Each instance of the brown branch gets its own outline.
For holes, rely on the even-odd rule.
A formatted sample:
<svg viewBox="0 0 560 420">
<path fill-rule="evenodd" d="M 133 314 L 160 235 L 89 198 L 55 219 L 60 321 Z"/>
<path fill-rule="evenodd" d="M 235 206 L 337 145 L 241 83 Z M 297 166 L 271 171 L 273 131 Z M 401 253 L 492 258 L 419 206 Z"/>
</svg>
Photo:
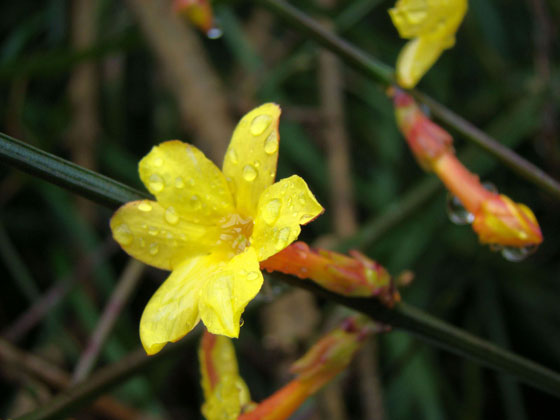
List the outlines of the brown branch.
<svg viewBox="0 0 560 420">
<path fill-rule="evenodd" d="M 182 123 L 186 130 L 193 132 L 202 150 L 217 163 L 221 163 L 234 126 L 233 121 L 229 113 L 224 90 L 218 77 L 207 58 L 201 42 L 193 30 L 172 11 L 170 4 L 167 0 L 125 0 L 135 15 L 146 37 L 168 78 L 168 86 L 178 102 Z"/>
</svg>

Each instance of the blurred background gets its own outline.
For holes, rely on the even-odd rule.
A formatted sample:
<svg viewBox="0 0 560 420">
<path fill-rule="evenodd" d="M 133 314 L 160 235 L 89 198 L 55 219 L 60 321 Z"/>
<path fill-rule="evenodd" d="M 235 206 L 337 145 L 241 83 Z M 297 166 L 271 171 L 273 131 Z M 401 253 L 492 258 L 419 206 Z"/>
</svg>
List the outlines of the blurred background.
<svg viewBox="0 0 560 420">
<path fill-rule="evenodd" d="M 461 161 L 508 196 L 533 208 L 546 239 L 537 253 L 515 264 L 480 244 L 469 227 L 452 225 L 446 212 L 446 193 L 435 177 L 422 173 L 397 130 L 391 104 L 381 87 L 355 72 L 252 0 L 212 2 L 216 23 L 211 39 L 174 12 L 168 0 L 21 0 L 0 5 L 0 131 L 140 189 L 137 161 L 159 142 L 176 138 L 195 144 L 219 165 L 236 121 L 254 106 L 272 100 L 283 107 L 278 178 L 301 174 L 327 212 L 303 230 L 301 239 L 326 247 L 349 244 L 386 266 L 394 276 L 411 269 L 415 280 L 402 291 L 403 299 L 446 321 L 551 368 L 560 370 L 560 244 L 559 202 L 457 136 L 455 144 Z M 33 409 L 95 368 L 114 363 L 139 347 L 138 324 L 143 308 L 167 273 L 132 263 L 111 238 L 108 223 L 111 211 L 1 164 L 0 169 L 0 396 L 0 415 L 9 418 Z M 559 116 L 560 95 L 559 46 L 560 3 L 552 0 L 470 0 L 468 14 L 458 33 L 456 47 L 446 52 L 418 87 L 558 179 L 560 175 Z M 556 418 L 557 399 L 419 341 L 408 334 L 395 331 L 372 340 L 345 374 L 302 408 L 294 419 L 505 419 Z M 258 402 L 290 379 L 287 366 L 346 313 L 340 307 L 270 279 L 244 316 L 241 338 L 235 342 L 242 374 Z M 110 406 L 82 409 L 76 419 L 199 419 L 201 399 L 197 360 L 198 328 L 180 354 L 147 370 L 110 392 Z M 375 0 L 302 0 L 292 3 L 368 53 L 393 66 L 403 44 L 386 13 L 394 2 Z M 83 355 L 92 334 L 111 322 L 101 316 L 115 289 L 123 307 L 100 347 L 99 358 L 84 369 Z"/>
</svg>

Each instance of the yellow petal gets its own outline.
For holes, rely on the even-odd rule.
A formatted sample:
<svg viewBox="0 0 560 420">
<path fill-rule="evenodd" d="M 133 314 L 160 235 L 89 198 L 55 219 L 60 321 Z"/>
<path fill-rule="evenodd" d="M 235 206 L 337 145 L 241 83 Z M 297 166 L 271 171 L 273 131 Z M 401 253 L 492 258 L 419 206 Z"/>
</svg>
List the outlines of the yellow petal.
<svg viewBox="0 0 560 420">
<path fill-rule="evenodd" d="M 171 270 L 179 263 L 190 257 L 209 253 L 219 240 L 220 233 L 217 227 L 200 225 L 188 221 L 178 214 L 174 207 L 165 208 L 157 202 L 146 200 L 130 202 L 119 208 L 112 218 L 110 224 L 114 238 L 129 255 L 145 263 L 162 269 Z"/>
<path fill-rule="evenodd" d="M 407 88 L 413 88 L 423 76 L 437 60 L 445 48 L 452 45 L 455 39 L 442 41 L 440 38 L 435 38 L 420 37 L 408 42 L 400 53 L 397 62 L 397 80 L 400 86 Z"/>
<path fill-rule="evenodd" d="M 277 104 L 267 103 L 251 111 L 241 119 L 234 132 L 223 163 L 223 171 L 229 182 L 239 213 L 245 217 L 254 217 L 260 194 L 269 186 L 273 184 L 275 179 L 278 155 L 278 146 L 279 140 L 278 127 L 281 110 Z"/>
<path fill-rule="evenodd" d="M 249 247 L 242 253 L 235 256 L 224 266 L 214 272 L 202 291 L 199 306 L 200 315 L 209 332 L 230 337 L 238 337 L 239 333 L 241 316 L 246 306 L 256 295 L 262 286 L 263 280 L 255 250 Z"/>
<path fill-rule="evenodd" d="M 174 342 L 180 339 L 194 328 L 200 319 L 198 307 L 201 290 L 216 270 L 226 264 L 215 255 L 207 255 L 190 259 L 175 268 L 171 274 L 159 288 L 149 301 L 143 313 L 140 323 L 140 337 L 147 354 L 151 355 L 157 353 L 168 342 Z"/>
<path fill-rule="evenodd" d="M 187 220 L 198 223 L 212 224 L 222 217 L 234 211 L 233 199 L 225 178 L 216 165 L 206 158 L 202 152 L 192 145 L 175 140 L 162 143 L 158 146 L 154 146 L 150 152 L 139 162 L 139 171 L 141 179 L 148 189 L 164 207 L 173 206 L 179 214 Z"/>
<path fill-rule="evenodd" d="M 300 232 L 300 225 L 310 222 L 323 212 L 323 208 L 317 201 L 302 178 L 295 176 L 284 179 L 274 184 L 264 191 L 259 200 L 257 216 L 254 223 L 253 233 L 251 237 L 251 246 L 256 249 L 259 262 L 264 260 L 285 248 L 297 238 Z"/>
<path fill-rule="evenodd" d="M 389 13 L 394 25 L 402 38 L 411 38 L 419 35 L 432 26 L 432 14 L 430 12 L 430 8 L 426 0 L 399 0 L 395 5 L 395 7 L 389 10 Z"/>
</svg>

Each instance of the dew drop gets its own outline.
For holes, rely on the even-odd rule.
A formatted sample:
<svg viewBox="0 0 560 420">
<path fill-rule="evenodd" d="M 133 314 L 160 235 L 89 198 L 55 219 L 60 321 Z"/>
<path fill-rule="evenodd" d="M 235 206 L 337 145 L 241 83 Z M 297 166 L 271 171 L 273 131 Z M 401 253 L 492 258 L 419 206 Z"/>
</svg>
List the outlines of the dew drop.
<svg viewBox="0 0 560 420">
<path fill-rule="evenodd" d="M 175 186 L 177 189 L 181 189 L 184 188 L 185 184 L 183 178 L 179 176 L 175 179 Z"/>
<path fill-rule="evenodd" d="M 299 222 L 301 224 L 305 224 L 313 220 L 314 216 L 310 214 L 305 214 L 300 217 Z"/>
<path fill-rule="evenodd" d="M 239 324 L 241 328 L 244 324 L 244 319 L 242 318 L 240 318 L 240 321 Z"/>
<path fill-rule="evenodd" d="M 519 247 L 504 247 L 501 251 L 503 258 L 511 262 L 519 262 L 523 260 L 536 251 L 537 247 L 536 245 L 529 245 L 531 246 Z"/>
<path fill-rule="evenodd" d="M 255 167 L 249 164 L 243 168 L 243 177 L 247 182 L 251 182 L 255 180 L 258 174 L 258 173 Z"/>
<path fill-rule="evenodd" d="M 278 136 L 276 131 L 274 129 L 265 141 L 264 146 L 265 153 L 269 154 L 270 155 L 274 154 L 278 149 Z"/>
<path fill-rule="evenodd" d="M 210 39 L 214 40 L 215 39 L 219 39 L 223 34 L 223 30 L 219 27 L 215 25 L 206 32 L 206 36 Z"/>
<path fill-rule="evenodd" d="M 494 193 L 498 193 L 498 189 L 497 188 L 493 183 L 486 181 L 482 183 L 482 186 L 488 191 Z"/>
<path fill-rule="evenodd" d="M 168 207 L 165 212 L 165 219 L 169 224 L 174 225 L 178 223 L 179 219 L 179 217 L 173 207 Z"/>
<path fill-rule="evenodd" d="M 148 234 L 152 236 L 156 236 L 159 232 L 159 231 L 156 227 L 152 226 L 149 226 L 148 229 Z"/>
<path fill-rule="evenodd" d="M 163 164 L 163 159 L 160 157 L 156 157 L 153 162 L 155 167 L 161 167 Z"/>
<path fill-rule="evenodd" d="M 259 273 L 255 271 L 252 271 L 247 274 L 247 280 L 251 281 L 255 281 L 258 280 L 259 276 Z"/>
<path fill-rule="evenodd" d="M 234 150 L 236 149 L 231 148 L 228 153 L 229 157 L 229 158 L 233 164 L 237 164 L 239 163 L 239 159 L 236 151 Z"/>
<path fill-rule="evenodd" d="M 155 192 L 159 192 L 163 190 L 164 188 L 164 181 L 160 175 L 156 174 L 152 174 L 149 178 L 148 182 L 149 184 L 150 189 L 154 191 Z"/>
<path fill-rule="evenodd" d="M 459 199 L 455 196 L 448 193 L 446 203 L 447 212 L 449 219 L 455 224 L 460 225 L 471 224 L 474 220 L 474 215 L 466 210 Z"/>
<path fill-rule="evenodd" d="M 153 256 L 157 255 L 159 251 L 159 245 L 156 243 L 151 243 L 149 246 L 149 254 Z"/>
<path fill-rule="evenodd" d="M 265 222 L 270 225 L 274 224 L 278 218 L 280 214 L 281 206 L 281 201 L 278 199 L 272 199 L 265 204 L 262 215 Z"/>
<path fill-rule="evenodd" d="M 261 134 L 269 127 L 271 122 L 272 122 L 272 117 L 268 115 L 261 115 L 257 116 L 251 121 L 250 132 L 255 136 L 257 136 Z"/>
<path fill-rule="evenodd" d="M 410 24 L 415 25 L 419 23 L 426 18 L 427 14 L 427 12 L 422 10 L 408 10 L 406 14 L 406 19 Z"/>
<path fill-rule="evenodd" d="M 189 178 L 187 181 L 188 185 L 191 187 L 193 187 L 195 184 L 195 180 L 193 178 Z"/>
<path fill-rule="evenodd" d="M 276 248 L 277 250 L 281 250 L 285 248 L 288 245 L 289 237 L 291 231 L 289 227 L 285 227 L 281 229 L 278 232 L 276 240 Z"/>
<path fill-rule="evenodd" d="M 141 248 L 145 248 L 146 244 L 145 240 L 142 237 L 141 239 L 140 237 L 139 242 Z"/>
<path fill-rule="evenodd" d="M 133 239 L 133 235 L 128 225 L 126 224 L 122 224 L 118 226 L 117 226 L 114 231 L 114 235 L 117 242 L 122 245 L 129 245 L 132 243 Z"/>
<path fill-rule="evenodd" d="M 202 203 L 199 196 L 197 195 L 192 195 L 190 199 L 190 204 L 193 209 L 194 210 L 196 211 L 201 209 L 202 207 Z"/>
<path fill-rule="evenodd" d="M 147 201 L 143 201 L 138 205 L 138 209 L 143 212 L 150 212 L 152 209 L 152 205 Z"/>
</svg>

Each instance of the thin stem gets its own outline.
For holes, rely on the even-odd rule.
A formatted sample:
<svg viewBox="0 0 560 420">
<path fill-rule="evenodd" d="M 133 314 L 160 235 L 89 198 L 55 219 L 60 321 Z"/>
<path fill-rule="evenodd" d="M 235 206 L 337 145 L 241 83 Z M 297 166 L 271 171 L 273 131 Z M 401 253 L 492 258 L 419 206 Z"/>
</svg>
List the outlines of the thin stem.
<svg viewBox="0 0 560 420">
<path fill-rule="evenodd" d="M 532 362 L 497 347 L 449 325 L 403 303 L 392 309 L 383 306 L 375 299 L 353 299 L 330 293 L 311 283 L 285 276 L 286 281 L 324 295 L 328 298 L 395 327 L 402 328 L 437 346 L 478 361 L 496 369 L 516 375 L 522 380 L 556 395 L 560 395 L 560 375 Z M 142 194 L 133 189 L 67 161 L 33 148 L 27 148 L 25 151 L 30 162 L 30 172 L 34 172 L 46 179 L 92 199 L 97 199 L 98 203 L 109 207 L 126 202 L 131 195 L 136 199 Z M 4 150 L 4 136 L 0 136 L 0 151 Z M 110 198 L 103 196 L 105 191 L 111 192 Z M 20 142 L 9 137 L 10 144 Z M 40 170 L 34 170 L 33 164 L 40 165 Z M 0 153 L 0 159 L 4 158 L 6 153 Z M 90 386 L 89 382 L 84 387 Z"/>
<path fill-rule="evenodd" d="M 513 375 L 521 381 L 554 395 L 560 396 L 560 374 L 527 359 L 514 354 L 442 321 L 422 311 L 404 303 L 399 303 L 393 308 L 389 308 L 383 305 L 375 298 L 350 298 L 327 291 L 311 282 L 285 275 L 275 273 L 274 277 L 295 286 L 304 288 L 338 303 L 362 313 L 376 320 L 396 328 L 402 329 L 431 344 L 480 363 L 493 369 Z"/>
<path fill-rule="evenodd" d="M 372 57 L 353 45 L 326 29 L 317 22 L 283 0 L 256 0 L 286 21 L 291 25 L 307 35 L 321 45 L 337 55 L 349 65 L 382 85 L 387 86 L 394 83 L 394 71 L 391 67 Z M 519 175 L 553 195 L 556 199 L 560 199 L 560 183 L 545 173 L 537 167 L 511 150 L 501 145 L 498 141 L 428 96 L 415 90 L 411 92 L 414 97 L 429 107 L 433 114 L 449 126 L 456 130 L 466 138 L 482 148 L 519 174 Z"/>
<path fill-rule="evenodd" d="M 88 377 L 94 367 L 99 355 L 101 349 L 113 328 L 124 306 L 131 296 L 146 266 L 137 260 L 130 259 L 100 318 L 97 326 L 91 337 L 85 350 L 78 361 L 73 374 L 72 382 L 77 383 L 82 381 Z"/>
<path fill-rule="evenodd" d="M 148 194 L 140 192 L 119 182 L 46 152 L 11 137 L 0 132 L 0 160 L 10 164 L 23 171 L 79 194 L 84 197 L 108 207 L 113 208 L 125 202 L 149 198 Z"/>
<path fill-rule="evenodd" d="M 121 383 L 132 376 L 145 370 L 183 349 L 190 340 L 184 339 L 177 343 L 168 345 L 156 355 L 150 357 L 146 355 L 143 349 L 139 349 L 119 361 L 100 370 L 87 381 L 80 384 L 56 396 L 45 405 L 30 413 L 17 418 L 14 420 L 55 420 L 64 418 L 74 412 L 76 409 L 85 405 L 111 388 Z"/>
</svg>

